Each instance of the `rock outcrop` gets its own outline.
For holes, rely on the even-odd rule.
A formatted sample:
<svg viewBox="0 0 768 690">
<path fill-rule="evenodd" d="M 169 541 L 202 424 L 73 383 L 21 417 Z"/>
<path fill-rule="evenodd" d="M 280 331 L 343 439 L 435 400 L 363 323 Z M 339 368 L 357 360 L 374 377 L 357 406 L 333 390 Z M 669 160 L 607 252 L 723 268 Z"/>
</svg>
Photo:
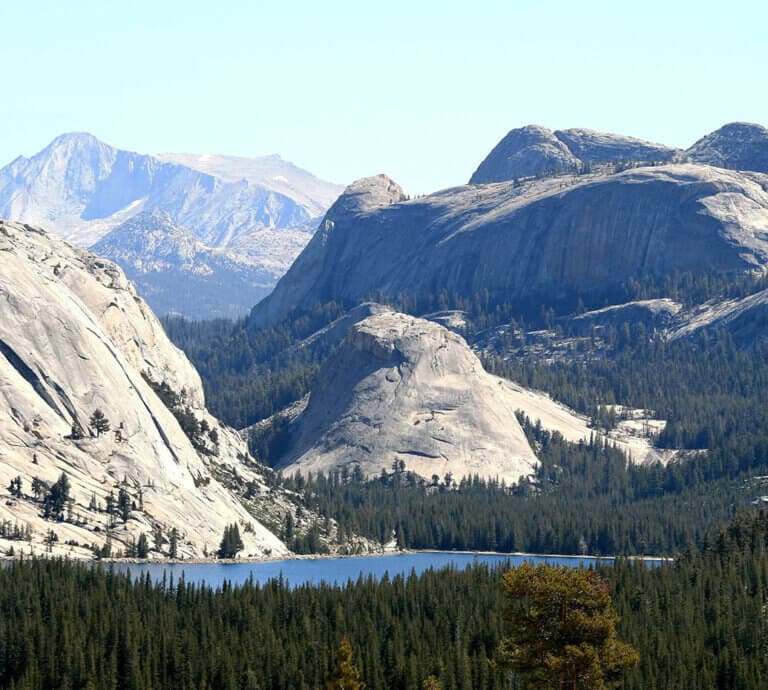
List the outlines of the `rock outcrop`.
<svg viewBox="0 0 768 690">
<path fill-rule="evenodd" d="M 654 163 L 669 162 L 677 158 L 680 153 L 678 149 L 628 136 L 610 133 L 600 132 L 588 129 L 573 128 L 554 132 L 555 136 L 567 146 L 569 150 L 582 164 L 621 163 Z"/>
<path fill-rule="evenodd" d="M 672 161 L 680 152 L 675 149 L 630 137 L 584 129 L 572 129 L 553 131 L 537 125 L 531 125 L 511 130 L 494 148 L 483 161 L 470 179 L 470 184 L 482 184 L 507 181 L 524 178 L 579 173 L 601 164 L 654 163 Z"/>
<path fill-rule="evenodd" d="M 380 294 L 393 299 L 403 296 L 458 295 L 472 299 L 484 293 L 492 301 L 540 304 L 569 298 L 610 294 L 631 278 L 648 275 L 663 276 L 676 272 L 722 272 L 764 271 L 768 258 L 768 177 L 693 164 L 675 164 L 634 169 L 616 174 L 543 179 L 517 185 L 510 182 L 454 188 L 411 201 L 398 201 L 402 194 L 387 177 L 369 181 L 351 197 L 343 195 L 329 211 L 318 232 L 273 292 L 252 311 L 249 323 L 260 328 L 285 318 L 291 312 L 334 300 L 352 305 Z"/>
<path fill-rule="evenodd" d="M 248 452 L 237 434 L 207 413 L 200 378 L 185 356 L 168 341 L 162 327 L 117 266 L 86 251 L 76 249 L 33 226 L 0 222 L 0 490 L 5 494 L 0 508 L 0 520 L 32 528 L 32 544 L 22 543 L 16 552 L 40 549 L 49 529 L 59 538 L 54 553 L 86 556 L 86 546 L 112 540 L 114 554 L 145 533 L 153 544 L 153 532 L 159 529 L 167 541 L 172 528 L 179 532 L 179 554 L 187 557 L 215 551 L 226 524 L 239 523 L 245 546 L 243 555 L 286 554 L 288 548 L 253 517 L 223 481 L 224 476 L 252 482 L 267 494 L 266 483 L 255 464 L 244 464 Z M 40 498 L 32 488 L 35 478 L 51 486 L 63 472 L 70 478 L 72 501 L 62 522 L 43 521 Z M 115 500 L 122 489 L 129 495 L 131 510 L 127 523 L 104 513 L 110 494 Z M 91 416 L 98 408 L 112 427 L 101 433 L 92 428 Z M 22 477 L 21 497 L 8 496 L 5 489 L 16 476 Z"/>
<path fill-rule="evenodd" d="M 330 283 L 335 283 L 334 291 L 345 292 L 343 284 L 349 269 L 353 269 L 349 262 L 358 260 L 358 250 L 369 251 L 374 247 L 362 247 L 372 241 L 381 251 L 384 239 L 382 235 L 384 219 L 388 216 L 389 210 L 404 201 L 406 196 L 401 187 L 385 174 L 359 180 L 348 186 L 329 210 L 307 247 L 303 250 L 289 270 L 292 278 L 280 282 L 281 290 L 275 298 L 262 300 L 258 309 L 253 311 L 250 318 L 252 323 L 258 327 L 281 320 L 297 308 L 305 308 L 313 301 L 312 294 L 322 302 Z M 357 248 L 338 241 L 340 234 L 347 234 L 349 221 L 371 222 L 375 235 L 370 236 Z M 388 252 L 383 260 L 388 261 L 394 257 Z M 396 247 L 390 243 L 388 249 L 396 251 Z M 343 230 L 339 231 L 336 224 L 341 222 Z M 369 262 L 376 260 L 373 253 L 369 258 Z"/>
<path fill-rule="evenodd" d="M 729 123 L 698 141 L 685 152 L 687 158 L 691 161 L 724 168 L 768 173 L 768 129 L 758 124 L 746 123 Z"/>
<path fill-rule="evenodd" d="M 492 150 L 482 162 L 470 179 L 470 184 L 483 184 L 544 175 L 560 174 L 568 172 L 577 172 L 580 167 L 580 161 L 569 149 L 551 130 L 535 125 L 512 129 Z"/>
<path fill-rule="evenodd" d="M 514 402 L 502 381 L 488 374 L 461 337 L 432 322 L 390 311 L 381 311 L 352 325 L 343 343 L 323 369 L 304 410 L 290 423 L 291 446 L 277 466 L 286 473 L 325 471 L 358 464 L 365 475 L 376 475 L 402 459 L 408 469 L 430 480 L 434 473 L 441 477 L 450 472 L 457 478 L 475 474 L 514 482 L 536 469 L 537 461 L 516 418 Z"/>
</svg>

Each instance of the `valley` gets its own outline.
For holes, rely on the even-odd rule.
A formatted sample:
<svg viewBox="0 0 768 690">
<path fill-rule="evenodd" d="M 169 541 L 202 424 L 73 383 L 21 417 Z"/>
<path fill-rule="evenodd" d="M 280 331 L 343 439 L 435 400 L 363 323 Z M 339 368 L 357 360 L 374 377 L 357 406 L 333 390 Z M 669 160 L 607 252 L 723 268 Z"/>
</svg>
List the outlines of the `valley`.
<svg viewBox="0 0 768 690">
<path fill-rule="evenodd" d="M 59 214 L 55 234 L 25 221 L 0 223 L 0 471 L 0 556 L 8 561 L 0 576 L 15 577 L 15 561 L 39 558 L 111 562 L 163 596 L 168 576 L 189 571 L 190 587 L 216 586 L 216 596 L 286 586 L 285 600 L 324 586 L 343 599 L 366 582 L 378 592 L 401 580 L 415 593 L 446 562 L 470 569 L 450 575 L 490 587 L 497 557 L 523 553 L 553 558 L 619 558 L 610 579 L 649 583 L 624 559 L 671 558 L 683 568 L 711 555 L 716 530 L 755 529 L 768 488 L 768 345 L 765 320 L 768 210 L 768 180 L 760 156 L 746 158 L 739 146 L 768 133 L 752 126 L 728 125 L 685 152 L 585 130 L 513 130 L 480 166 L 469 184 L 413 199 L 385 174 L 358 180 L 301 230 L 273 219 L 256 229 L 185 227 L 184 212 L 145 201 L 70 234 L 79 243 L 100 236 L 87 251 L 66 242 L 67 216 Z M 236 177 L 261 175 L 262 163 L 223 157 L 166 156 L 132 165 L 183 167 L 234 185 Z M 502 687 L 500 676 L 474 667 L 497 647 L 496 639 L 458 670 L 437 669 L 459 687 Z M 305 233 L 290 269 L 280 257 L 288 232 Z M 399 667 L 395 659 L 381 668 L 371 660 L 365 672 L 378 679 Z M 311 570 L 348 574 L 353 582 L 312 579 Z M 299 579 L 295 589 L 272 579 L 285 569 Z M 396 565 L 411 557 L 425 566 L 410 575 Z M 259 266 L 246 253 L 264 232 Z M 636 611 L 620 597 L 637 640 Z M 92 197 L 103 201 L 115 167 Z M 99 143 L 96 150 L 110 162 L 113 152 Z M 300 197 L 313 214 L 323 206 Z M 652 678 L 659 665 L 632 677 Z M 197 584 L 195 572 L 215 580 Z"/>
</svg>

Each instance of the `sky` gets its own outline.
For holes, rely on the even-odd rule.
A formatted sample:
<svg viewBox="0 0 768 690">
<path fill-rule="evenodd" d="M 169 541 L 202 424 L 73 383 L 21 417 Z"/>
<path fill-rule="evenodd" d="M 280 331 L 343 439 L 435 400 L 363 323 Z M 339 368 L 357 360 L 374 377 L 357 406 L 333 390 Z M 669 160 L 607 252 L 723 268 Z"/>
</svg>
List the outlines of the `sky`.
<svg viewBox="0 0 768 690">
<path fill-rule="evenodd" d="M 768 122 L 768 3 L 737 0 L 722 2 L 677 0 L 631 2 L 482 1 L 303 2 L 134 0 L 0 1 L 0 126 L 0 166 L 20 155 L 31 156 L 61 132 L 86 131 L 115 146 L 142 152 L 190 152 L 256 156 L 276 153 L 327 180 L 344 184 L 366 175 L 386 172 L 414 195 L 465 183 L 484 156 L 509 129 L 533 123 L 553 128 L 581 127 L 616 132 L 683 147 L 728 121 Z"/>
</svg>

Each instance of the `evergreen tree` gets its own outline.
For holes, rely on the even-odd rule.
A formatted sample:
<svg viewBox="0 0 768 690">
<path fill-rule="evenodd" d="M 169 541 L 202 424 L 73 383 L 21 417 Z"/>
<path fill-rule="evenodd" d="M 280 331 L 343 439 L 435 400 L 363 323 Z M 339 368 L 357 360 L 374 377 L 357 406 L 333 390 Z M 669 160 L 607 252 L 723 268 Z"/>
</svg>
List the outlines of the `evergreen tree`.
<svg viewBox="0 0 768 690">
<path fill-rule="evenodd" d="M 218 552 L 217 553 L 219 558 L 235 558 L 239 552 L 244 548 L 237 523 L 233 523 L 225 528 Z"/>
<path fill-rule="evenodd" d="M 178 552 L 178 530 L 174 527 L 171 531 L 169 541 L 169 557 L 173 559 L 177 558 Z"/>
<path fill-rule="evenodd" d="M 136 545 L 136 557 L 142 559 L 148 558 L 149 550 L 149 545 L 147 537 L 143 532 L 139 537 L 138 541 Z"/>
<path fill-rule="evenodd" d="M 90 428 L 95 432 L 98 438 L 102 433 L 106 433 L 110 428 L 110 424 L 101 410 L 98 407 L 92 414 L 89 421 Z"/>
<path fill-rule="evenodd" d="M 613 607 L 607 585 L 596 573 L 579 568 L 557 567 L 546 565 L 533 566 L 527 563 L 504 574 L 501 584 L 502 591 L 510 599 L 504 615 L 510 634 L 501 642 L 500 651 L 502 665 L 521 676 L 530 688 L 550 688 L 599 689 L 620 685 L 623 673 L 638 663 L 638 654 L 632 646 L 617 640 L 615 629 L 618 617 Z"/>
<path fill-rule="evenodd" d="M 13 478 L 8 486 L 8 490 L 11 495 L 20 499 L 23 495 L 22 488 L 22 481 L 21 476 L 16 476 L 18 477 Z"/>
<path fill-rule="evenodd" d="M 338 646 L 336 652 L 336 664 L 334 669 L 325 676 L 324 683 L 325 690 L 363 690 L 366 686 L 361 680 L 359 671 L 353 662 L 353 656 L 351 644 L 349 638 L 344 636 Z"/>
<path fill-rule="evenodd" d="M 40 500 L 40 498 L 44 495 L 48 488 L 45 482 L 41 480 L 36 476 L 34 476 L 31 485 L 31 489 L 34 496 L 36 500 Z"/>
<path fill-rule="evenodd" d="M 118 509 L 120 516 L 124 523 L 127 522 L 130 516 L 131 504 L 130 497 L 124 487 L 120 487 L 118 495 Z"/>
<path fill-rule="evenodd" d="M 44 499 L 43 506 L 43 518 L 48 519 L 64 520 L 64 511 L 70 498 L 70 483 L 66 473 L 62 473 L 59 479 L 50 488 Z"/>
</svg>

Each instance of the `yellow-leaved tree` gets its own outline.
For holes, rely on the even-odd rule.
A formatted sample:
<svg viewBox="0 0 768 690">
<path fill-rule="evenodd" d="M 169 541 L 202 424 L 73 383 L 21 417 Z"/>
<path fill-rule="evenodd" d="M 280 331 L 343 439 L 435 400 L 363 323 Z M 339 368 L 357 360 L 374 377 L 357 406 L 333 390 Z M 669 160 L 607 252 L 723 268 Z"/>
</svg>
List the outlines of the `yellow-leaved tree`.
<svg viewBox="0 0 768 690">
<path fill-rule="evenodd" d="M 617 640 L 616 625 L 619 619 L 613 607 L 608 586 L 595 572 L 581 568 L 557 567 L 543 564 L 536 567 L 527 563 L 502 575 L 501 587 L 508 600 L 504 615 L 509 634 L 501 641 L 500 656 L 501 666 L 517 674 L 525 687 L 570 690 L 600 690 L 620 685 L 623 674 L 640 660 L 633 646 Z"/>
</svg>

